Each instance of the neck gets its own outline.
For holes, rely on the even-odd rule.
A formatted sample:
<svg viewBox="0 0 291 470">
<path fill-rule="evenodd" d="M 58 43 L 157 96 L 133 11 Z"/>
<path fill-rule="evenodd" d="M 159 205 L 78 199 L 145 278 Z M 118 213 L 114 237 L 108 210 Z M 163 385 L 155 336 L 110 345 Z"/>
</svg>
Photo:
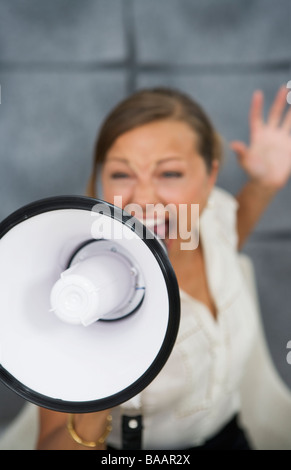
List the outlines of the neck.
<svg viewBox="0 0 291 470">
<path fill-rule="evenodd" d="M 179 242 L 173 241 L 173 243 L 168 248 L 168 252 L 169 258 L 172 264 L 175 265 L 182 265 L 186 263 L 195 263 L 195 261 L 201 254 L 201 243 L 198 244 L 197 248 L 189 250 L 185 250 L 181 249 L 181 243 Z"/>
</svg>

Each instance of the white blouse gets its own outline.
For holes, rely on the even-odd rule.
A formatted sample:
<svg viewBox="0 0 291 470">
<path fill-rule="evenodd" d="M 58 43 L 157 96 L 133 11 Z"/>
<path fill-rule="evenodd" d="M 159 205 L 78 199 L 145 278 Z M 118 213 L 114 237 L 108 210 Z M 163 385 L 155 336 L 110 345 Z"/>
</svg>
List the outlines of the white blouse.
<svg viewBox="0 0 291 470">
<path fill-rule="evenodd" d="M 200 445 L 220 430 L 240 409 L 239 385 L 254 337 L 256 325 L 254 305 L 240 269 L 237 247 L 236 220 L 237 203 L 233 197 L 221 189 L 215 188 L 212 193 L 210 202 L 200 218 L 200 236 L 203 246 L 208 284 L 218 312 L 216 320 L 205 305 L 181 290 L 181 320 L 177 339 L 173 350 L 166 364 L 160 373 L 148 387 L 137 396 L 113 410 L 113 430 L 108 440 L 108 444 L 118 448 L 121 444 L 120 425 L 120 415 L 143 415 L 143 449 L 180 449 Z"/>
</svg>

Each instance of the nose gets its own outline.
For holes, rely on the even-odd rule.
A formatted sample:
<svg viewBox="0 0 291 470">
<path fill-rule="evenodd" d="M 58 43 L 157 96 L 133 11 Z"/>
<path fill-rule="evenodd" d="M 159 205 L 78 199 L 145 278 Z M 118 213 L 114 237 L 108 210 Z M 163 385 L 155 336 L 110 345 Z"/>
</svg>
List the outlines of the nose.
<svg viewBox="0 0 291 470">
<path fill-rule="evenodd" d="M 130 203 L 136 204 L 140 206 L 145 211 L 147 203 L 148 204 L 155 204 L 159 202 L 157 195 L 156 189 L 153 183 L 151 182 L 141 182 L 139 181 L 136 185 L 131 195 L 131 198 Z"/>
</svg>

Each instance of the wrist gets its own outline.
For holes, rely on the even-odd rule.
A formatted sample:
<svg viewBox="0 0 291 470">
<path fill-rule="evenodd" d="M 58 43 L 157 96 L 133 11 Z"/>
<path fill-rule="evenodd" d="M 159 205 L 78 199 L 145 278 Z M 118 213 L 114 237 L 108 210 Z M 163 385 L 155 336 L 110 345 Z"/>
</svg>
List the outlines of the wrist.
<svg viewBox="0 0 291 470">
<path fill-rule="evenodd" d="M 91 415 L 80 415 L 68 414 L 67 429 L 71 437 L 78 445 L 89 448 L 94 449 L 104 449 L 106 445 L 106 440 L 112 429 L 112 419 L 111 415 L 107 413 L 102 415 L 97 418 L 95 412 Z"/>
<path fill-rule="evenodd" d="M 258 179 L 250 179 L 247 184 L 248 188 L 248 191 L 252 192 L 255 196 L 264 199 L 269 199 L 275 196 L 278 191 L 279 191 L 280 187 Z"/>
</svg>

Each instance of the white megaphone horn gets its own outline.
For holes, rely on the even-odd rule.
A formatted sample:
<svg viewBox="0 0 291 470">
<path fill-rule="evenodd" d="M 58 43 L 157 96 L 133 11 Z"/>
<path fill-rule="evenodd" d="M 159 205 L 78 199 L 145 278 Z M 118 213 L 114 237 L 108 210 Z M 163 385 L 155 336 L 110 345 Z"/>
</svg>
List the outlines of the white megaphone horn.
<svg viewBox="0 0 291 470">
<path fill-rule="evenodd" d="M 180 317 L 180 301 L 177 281 L 164 246 L 143 224 L 122 210 L 101 200 L 76 196 L 61 196 L 41 200 L 27 205 L 13 213 L 0 223 L 0 277 L 1 299 L 0 326 L 0 380 L 23 398 L 37 405 L 62 412 L 90 412 L 111 408 L 128 400 L 146 388 L 166 363 L 176 340 Z"/>
</svg>

